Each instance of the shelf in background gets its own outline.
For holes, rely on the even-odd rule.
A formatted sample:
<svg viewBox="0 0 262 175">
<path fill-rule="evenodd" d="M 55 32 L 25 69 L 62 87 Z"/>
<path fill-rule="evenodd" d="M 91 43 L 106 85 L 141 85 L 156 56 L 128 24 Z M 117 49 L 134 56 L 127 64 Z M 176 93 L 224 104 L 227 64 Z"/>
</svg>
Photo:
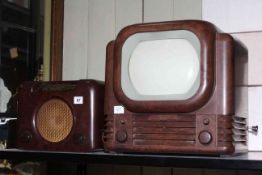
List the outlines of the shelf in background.
<svg viewBox="0 0 262 175">
<path fill-rule="evenodd" d="M 35 29 L 28 27 L 13 23 L 2 21 L 2 24 L 0 24 L 4 27 L 13 28 L 11 29 L 16 29 L 31 33 L 35 33 L 37 31 Z"/>
<path fill-rule="evenodd" d="M 4 7 L 6 7 L 15 11 L 17 11 L 24 14 L 29 15 L 30 15 L 30 9 L 14 4 L 16 3 L 11 3 L 4 0 L 3 2 L 2 2 Z"/>
<path fill-rule="evenodd" d="M 0 159 L 18 160 L 41 161 L 58 162 L 56 161 L 65 162 L 78 162 L 90 164 L 115 164 L 128 165 L 149 166 L 170 167 L 193 168 L 225 169 L 244 170 L 262 170 L 262 152 L 251 152 L 243 154 L 238 155 L 217 157 L 203 156 L 181 155 L 144 154 L 133 154 L 111 153 L 98 152 L 92 153 L 84 153 L 62 152 L 33 151 L 20 150 L 16 149 L 7 149 L 5 150 L 0 150 Z"/>
</svg>

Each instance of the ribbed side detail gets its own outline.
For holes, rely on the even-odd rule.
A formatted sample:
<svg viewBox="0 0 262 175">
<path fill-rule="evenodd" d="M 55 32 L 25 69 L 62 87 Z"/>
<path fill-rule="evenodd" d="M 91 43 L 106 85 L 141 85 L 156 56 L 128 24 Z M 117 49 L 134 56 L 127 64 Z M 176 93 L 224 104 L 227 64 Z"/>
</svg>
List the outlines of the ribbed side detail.
<svg viewBox="0 0 262 175">
<path fill-rule="evenodd" d="M 139 117 L 134 117 L 132 122 L 133 122 L 132 134 L 133 140 L 133 145 L 160 145 L 165 146 L 163 145 L 170 146 L 193 146 L 195 143 L 195 131 L 196 121 L 194 117 L 188 116 L 184 116 L 174 117 L 170 118 L 169 116 L 150 116 L 145 118 Z"/>
<path fill-rule="evenodd" d="M 106 142 L 111 142 L 113 141 L 114 129 L 113 131 L 114 125 L 113 117 L 112 116 L 108 116 L 107 118 L 106 116 L 105 123 L 105 127 L 103 137 L 103 141 Z"/>
<path fill-rule="evenodd" d="M 218 146 L 222 146 L 221 147 L 225 146 L 232 145 L 233 137 L 232 126 L 233 128 L 232 123 L 233 121 L 231 117 L 229 116 L 220 116 L 219 115 L 217 124 L 218 126 Z"/>
<path fill-rule="evenodd" d="M 233 131 L 232 129 L 233 135 L 233 142 L 236 148 L 241 149 L 245 149 L 247 146 L 247 125 L 246 118 L 238 117 L 233 117 Z"/>
<path fill-rule="evenodd" d="M 224 146 L 229 145 L 233 143 L 235 145 L 242 145 L 244 148 L 247 144 L 246 125 L 246 121 L 244 118 L 234 117 L 219 117 L 218 120 L 218 146 Z"/>
</svg>

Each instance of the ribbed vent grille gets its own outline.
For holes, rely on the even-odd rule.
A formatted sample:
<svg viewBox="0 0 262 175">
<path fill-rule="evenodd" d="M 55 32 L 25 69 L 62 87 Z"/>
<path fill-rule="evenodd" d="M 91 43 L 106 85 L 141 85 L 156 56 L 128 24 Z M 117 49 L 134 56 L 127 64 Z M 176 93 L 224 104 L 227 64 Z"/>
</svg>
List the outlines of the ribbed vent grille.
<svg viewBox="0 0 262 175">
<path fill-rule="evenodd" d="M 233 142 L 236 144 L 240 144 L 247 145 L 247 125 L 246 118 L 238 117 L 234 117 L 233 120 Z"/>
<path fill-rule="evenodd" d="M 245 148 L 247 144 L 246 125 L 246 119 L 238 117 L 219 117 L 218 122 L 218 146 L 225 146 L 234 143 L 235 147 L 235 149 L 245 149 Z"/>
<path fill-rule="evenodd" d="M 168 116 L 150 116 L 145 118 L 141 117 L 134 117 L 133 122 L 133 126 L 132 130 L 133 136 L 133 141 L 134 145 L 158 145 L 177 146 L 181 145 L 186 146 L 191 146 L 195 144 L 195 117 L 189 116 L 170 117 Z"/>
<path fill-rule="evenodd" d="M 111 142 L 113 139 L 114 129 L 113 131 L 114 125 L 113 117 L 112 116 L 108 116 L 107 118 L 106 116 L 105 123 L 105 127 L 104 131 L 103 140 L 105 142 Z"/>
</svg>

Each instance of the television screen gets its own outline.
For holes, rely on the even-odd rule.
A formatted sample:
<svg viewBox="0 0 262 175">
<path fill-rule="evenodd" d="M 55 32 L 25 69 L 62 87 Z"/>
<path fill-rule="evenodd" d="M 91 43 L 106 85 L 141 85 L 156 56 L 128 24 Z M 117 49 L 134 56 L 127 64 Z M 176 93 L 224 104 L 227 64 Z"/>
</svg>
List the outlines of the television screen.
<svg viewBox="0 0 262 175">
<path fill-rule="evenodd" d="M 196 35 L 189 31 L 183 30 L 175 30 L 177 31 L 159 32 L 150 32 L 135 34 L 129 37 L 124 44 L 122 50 L 121 85 L 125 94 L 131 99 L 136 100 L 185 100 L 193 96 L 199 88 L 200 82 L 200 42 Z"/>
</svg>

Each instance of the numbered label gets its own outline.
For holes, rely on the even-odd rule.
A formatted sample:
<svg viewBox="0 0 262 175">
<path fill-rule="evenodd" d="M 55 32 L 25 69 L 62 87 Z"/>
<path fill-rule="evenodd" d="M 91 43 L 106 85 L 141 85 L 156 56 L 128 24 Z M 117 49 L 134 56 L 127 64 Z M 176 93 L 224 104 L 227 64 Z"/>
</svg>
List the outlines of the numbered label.
<svg viewBox="0 0 262 175">
<path fill-rule="evenodd" d="M 124 107 L 122 106 L 114 106 L 114 114 L 124 114 Z"/>
<path fill-rule="evenodd" d="M 75 96 L 74 99 L 74 104 L 83 104 L 84 98 L 83 100 L 83 96 Z"/>
</svg>

